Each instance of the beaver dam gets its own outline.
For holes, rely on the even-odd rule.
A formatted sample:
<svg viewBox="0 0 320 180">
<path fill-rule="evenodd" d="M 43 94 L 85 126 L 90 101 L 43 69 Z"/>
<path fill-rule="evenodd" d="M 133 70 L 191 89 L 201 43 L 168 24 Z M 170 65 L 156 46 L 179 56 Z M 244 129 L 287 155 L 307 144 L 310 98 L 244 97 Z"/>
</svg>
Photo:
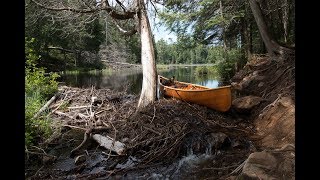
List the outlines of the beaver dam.
<svg viewBox="0 0 320 180">
<path fill-rule="evenodd" d="M 42 150 L 36 149 L 29 149 L 30 152 L 37 152 L 26 156 L 27 160 L 39 160 L 39 166 L 26 164 L 26 173 L 30 179 L 88 179 L 122 177 L 160 178 L 164 177 L 175 178 L 192 177 L 196 178 L 215 177 L 222 177 L 237 173 L 237 169 L 255 148 L 248 138 L 248 134 L 253 133 L 252 125 L 238 118 L 234 118 L 232 113 L 219 113 L 201 106 L 172 99 L 162 99 L 136 113 L 136 106 L 138 97 L 120 92 L 114 92 L 108 89 L 97 89 L 93 88 L 83 89 L 67 87 L 61 87 L 56 101 L 49 106 L 51 116 L 56 127 L 54 136 L 43 143 L 47 149 Z"/>
<path fill-rule="evenodd" d="M 58 94 L 47 103 L 49 111 L 45 116 L 49 116 L 52 121 L 54 131 L 53 135 L 37 147 L 33 146 L 26 150 L 25 175 L 27 179 L 239 179 L 243 178 L 260 179 L 295 179 L 295 138 L 294 67 L 290 62 L 279 65 L 267 58 L 263 57 L 250 61 L 233 79 L 233 85 L 234 96 L 231 109 L 224 113 L 215 111 L 202 106 L 174 99 L 161 99 L 139 111 L 135 111 L 139 97 L 125 92 L 116 92 L 109 89 L 95 89 L 94 87 L 83 89 L 63 86 L 59 88 Z"/>
</svg>

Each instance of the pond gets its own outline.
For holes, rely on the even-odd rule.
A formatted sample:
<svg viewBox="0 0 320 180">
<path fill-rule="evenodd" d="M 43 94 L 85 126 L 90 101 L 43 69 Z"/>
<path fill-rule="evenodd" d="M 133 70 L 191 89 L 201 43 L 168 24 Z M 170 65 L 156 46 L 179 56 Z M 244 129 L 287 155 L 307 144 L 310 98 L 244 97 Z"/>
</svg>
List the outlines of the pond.
<svg viewBox="0 0 320 180">
<path fill-rule="evenodd" d="M 73 71 L 59 73 L 61 77 L 57 80 L 60 82 L 64 82 L 67 86 L 78 87 L 89 87 L 94 86 L 97 88 L 107 88 L 115 90 L 125 90 L 129 93 L 138 95 L 140 93 L 142 85 L 142 70 L 138 68 L 127 68 L 129 69 L 114 71 L 105 69 L 103 70 L 96 70 L 88 72 Z M 158 70 L 158 74 L 166 77 L 170 77 L 175 76 L 176 81 L 177 80 L 214 88 L 220 86 L 222 86 L 223 82 L 219 80 L 219 75 L 216 73 L 212 73 L 200 75 L 196 74 L 197 68 L 200 68 L 204 66 L 183 66 L 169 66 Z"/>
</svg>

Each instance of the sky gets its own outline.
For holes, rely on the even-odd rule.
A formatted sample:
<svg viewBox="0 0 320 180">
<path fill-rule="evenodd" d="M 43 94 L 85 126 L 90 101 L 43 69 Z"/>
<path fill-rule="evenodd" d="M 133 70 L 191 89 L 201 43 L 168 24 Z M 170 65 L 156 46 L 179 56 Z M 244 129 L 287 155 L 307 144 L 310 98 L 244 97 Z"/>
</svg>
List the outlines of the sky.
<svg viewBox="0 0 320 180">
<path fill-rule="evenodd" d="M 168 28 L 164 25 L 161 25 L 157 24 L 161 20 L 157 17 L 159 16 L 154 17 L 154 13 L 150 13 L 150 12 L 154 12 L 153 11 L 149 11 L 148 17 L 149 15 L 150 24 L 152 32 L 154 35 L 155 40 L 156 42 L 160 40 L 161 38 L 165 40 L 168 43 L 172 43 L 176 42 L 177 38 L 177 37 L 174 32 L 169 32 L 171 31 L 166 29 Z M 163 8 L 163 6 L 158 4 L 155 5 L 158 7 L 158 8 L 159 13 Z"/>
<path fill-rule="evenodd" d="M 156 24 L 153 19 L 155 18 L 150 18 L 150 24 L 152 32 L 154 35 L 155 40 L 156 42 L 160 40 L 161 38 L 165 40 L 168 43 L 172 43 L 176 42 L 177 38 L 174 32 L 169 32 L 171 31 L 166 29 L 168 28 L 164 25 L 154 25 Z M 157 22 L 160 20 L 157 18 L 154 20 Z"/>
</svg>

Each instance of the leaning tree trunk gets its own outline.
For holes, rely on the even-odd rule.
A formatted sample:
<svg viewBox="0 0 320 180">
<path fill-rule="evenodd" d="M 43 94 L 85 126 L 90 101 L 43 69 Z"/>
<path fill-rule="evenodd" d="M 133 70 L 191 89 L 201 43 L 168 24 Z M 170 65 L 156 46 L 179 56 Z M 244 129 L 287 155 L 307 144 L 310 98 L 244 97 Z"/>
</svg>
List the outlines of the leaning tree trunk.
<svg viewBox="0 0 320 180">
<path fill-rule="evenodd" d="M 153 46 L 151 30 L 147 13 L 143 0 L 139 0 L 140 8 L 140 14 L 139 12 L 140 17 L 138 17 L 140 29 L 141 43 L 141 60 L 143 73 L 143 77 L 142 88 L 140 97 L 138 105 L 138 109 L 142 108 L 155 101 L 156 100 L 157 88 L 157 76 L 155 59 L 154 48 Z"/>
<path fill-rule="evenodd" d="M 227 47 L 226 42 L 225 27 L 225 25 L 223 13 L 223 9 L 222 0 L 219 1 L 220 9 L 220 14 L 223 21 L 222 26 L 222 34 L 223 38 L 222 36 L 223 42 L 224 56 L 225 57 Z"/>
<path fill-rule="evenodd" d="M 250 59 L 251 59 L 252 55 L 252 29 L 251 22 L 245 22 L 246 24 L 244 32 L 245 31 L 246 50 L 247 58 Z"/>
<path fill-rule="evenodd" d="M 282 18 L 283 16 L 283 20 L 284 36 L 284 40 L 286 44 L 287 42 L 288 34 L 288 30 L 289 14 L 289 5 L 288 0 L 285 0 L 285 3 Z"/>
<path fill-rule="evenodd" d="M 282 54 L 282 49 L 280 45 L 276 42 L 274 41 L 269 32 L 266 24 L 264 20 L 262 12 L 257 0 L 249 0 L 250 6 L 254 17 L 258 27 L 259 31 L 264 43 L 269 55 L 271 56 L 275 56 L 281 54 Z"/>
</svg>

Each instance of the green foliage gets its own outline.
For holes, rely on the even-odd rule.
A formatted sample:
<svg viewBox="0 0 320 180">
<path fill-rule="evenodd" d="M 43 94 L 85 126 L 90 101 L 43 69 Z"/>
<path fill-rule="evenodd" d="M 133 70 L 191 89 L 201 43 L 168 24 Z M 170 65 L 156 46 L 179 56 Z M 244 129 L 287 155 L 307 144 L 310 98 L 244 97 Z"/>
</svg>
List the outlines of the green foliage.
<svg viewBox="0 0 320 180">
<path fill-rule="evenodd" d="M 142 62 L 140 62 L 141 56 L 141 47 L 140 36 L 139 36 L 136 34 L 131 36 L 127 38 L 126 39 L 126 46 L 127 46 L 129 50 L 128 55 L 129 53 L 129 57 L 127 61 L 129 63 L 134 63 L 138 64 Z"/>
<path fill-rule="evenodd" d="M 195 72 L 196 75 L 202 75 L 210 73 L 207 71 L 209 71 L 207 67 L 205 66 L 198 66 L 200 67 L 196 67 Z"/>
<path fill-rule="evenodd" d="M 51 73 L 46 76 L 45 69 L 41 67 L 37 67 L 37 61 L 39 60 L 40 56 L 36 54 L 32 47 L 34 44 L 35 39 L 33 37 L 29 40 L 25 37 L 25 55 L 26 59 L 25 70 L 25 142 L 27 146 L 31 145 L 35 143 L 40 140 L 49 136 L 51 132 L 50 124 L 48 120 L 44 118 L 33 118 L 33 117 L 50 97 L 57 91 L 58 83 L 55 79 L 60 76 L 55 73 Z"/>
<path fill-rule="evenodd" d="M 38 66 L 46 67 L 49 71 L 62 71 L 68 69 L 72 69 L 79 67 L 88 69 L 95 68 L 102 68 L 102 63 L 97 62 L 92 54 L 96 55 L 98 53 L 100 45 L 105 41 L 104 27 L 97 17 L 92 15 L 67 16 L 71 18 L 66 18 L 68 12 L 46 11 L 42 8 L 31 2 L 25 4 L 25 36 L 37 38 L 35 42 L 34 41 L 33 49 L 37 54 L 41 55 L 41 59 L 37 62 Z M 67 50 L 67 51 L 60 50 L 49 48 L 50 47 L 58 47 Z M 87 23 L 82 23 L 86 21 L 90 21 Z"/>
<path fill-rule="evenodd" d="M 232 49 L 224 53 L 225 58 L 224 58 L 220 61 L 217 64 L 217 70 L 220 75 L 223 79 L 230 79 L 235 73 L 235 68 L 237 63 L 239 65 L 237 66 L 242 66 L 245 62 L 245 58 L 243 53 L 238 49 Z"/>
<path fill-rule="evenodd" d="M 56 82 L 56 79 L 60 76 L 56 73 L 50 73 L 47 77 L 45 74 L 45 68 L 40 67 L 40 68 L 35 65 L 37 65 L 37 61 L 40 57 L 35 54 L 33 50 L 29 47 L 28 48 L 28 44 L 33 42 L 35 40 L 33 39 L 29 40 L 31 41 L 26 41 L 26 57 L 25 78 L 25 89 L 27 96 L 32 96 L 32 94 L 41 92 L 41 96 L 43 96 L 43 98 L 47 98 L 51 95 L 55 93 L 57 90 L 58 82 Z"/>
<path fill-rule="evenodd" d="M 234 1 L 228 0 L 221 1 L 217 0 L 205 0 L 197 2 L 198 1 L 185 0 L 187 1 L 174 1 L 166 2 L 165 6 L 167 10 L 162 13 L 160 13 L 160 17 L 169 28 L 180 35 L 190 35 L 197 41 L 204 44 L 212 44 L 214 41 L 222 39 L 223 33 L 222 29 L 228 29 L 229 27 L 235 29 L 230 25 L 236 24 L 237 31 L 241 30 L 241 26 L 238 25 L 241 19 L 245 16 L 244 5 L 246 3 L 240 1 L 236 3 Z M 221 11 L 220 6 L 220 2 L 222 2 L 223 11 Z"/>
<path fill-rule="evenodd" d="M 217 70 L 216 66 L 198 66 L 195 68 L 195 72 L 194 72 L 196 76 L 209 75 L 207 74 L 211 75 L 215 75 L 215 77 L 218 77 Z"/>
<path fill-rule="evenodd" d="M 158 64 L 180 64 L 178 63 L 187 64 L 206 64 L 208 63 L 213 64 L 217 62 L 223 58 L 222 55 L 222 48 L 219 46 L 209 46 L 197 43 L 192 43 L 192 45 L 188 46 L 184 41 L 180 41 L 179 37 L 177 42 L 173 44 L 169 44 L 161 38 L 156 44 L 157 54 L 157 58 L 156 60 Z"/>
<path fill-rule="evenodd" d="M 25 142 L 26 146 L 27 146 L 38 143 L 38 141 L 39 141 L 47 137 L 51 134 L 50 122 L 46 119 L 40 117 L 35 119 L 33 117 L 39 110 L 44 104 L 46 102 L 44 98 L 37 91 L 30 96 L 26 96 L 25 105 Z"/>
<path fill-rule="evenodd" d="M 160 14 L 160 17 L 170 30 L 177 33 L 178 38 L 187 36 L 192 37 L 192 40 L 198 43 L 209 45 L 216 45 L 220 46 L 224 44 L 227 49 L 241 48 L 246 53 L 247 59 L 252 54 L 256 53 L 260 54 L 266 52 L 265 46 L 254 18 L 248 1 L 218 0 L 203 0 L 199 1 L 187 0 L 172 0 L 164 2 L 165 10 Z M 272 38 L 282 45 L 294 46 L 295 40 L 295 2 L 291 0 L 285 1 L 279 1 L 271 0 L 269 1 L 259 1 L 265 21 Z M 194 59 L 193 55 L 190 55 L 190 58 Z M 214 57 L 210 57 L 209 59 L 214 59 Z"/>
</svg>

